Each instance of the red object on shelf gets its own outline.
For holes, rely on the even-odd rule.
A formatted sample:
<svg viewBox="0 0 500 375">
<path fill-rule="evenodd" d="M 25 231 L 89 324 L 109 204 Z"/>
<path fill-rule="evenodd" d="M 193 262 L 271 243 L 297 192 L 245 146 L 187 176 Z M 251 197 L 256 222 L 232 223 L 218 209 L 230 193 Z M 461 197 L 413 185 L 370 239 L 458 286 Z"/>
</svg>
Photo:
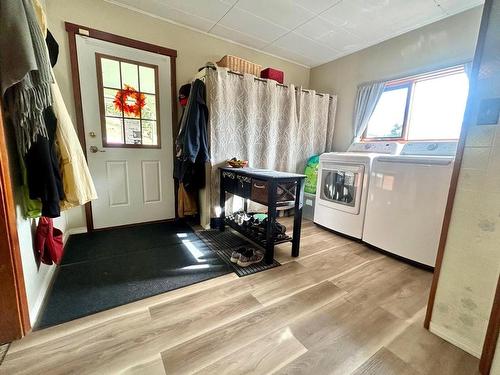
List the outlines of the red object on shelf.
<svg viewBox="0 0 500 375">
<path fill-rule="evenodd" d="M 261 71 L 261 78 L 271 79 L 276 81 L 282 84 L 284 83 L 284 72 L 276 69 L 271 68 L 267 68 Z"/>
</svg>

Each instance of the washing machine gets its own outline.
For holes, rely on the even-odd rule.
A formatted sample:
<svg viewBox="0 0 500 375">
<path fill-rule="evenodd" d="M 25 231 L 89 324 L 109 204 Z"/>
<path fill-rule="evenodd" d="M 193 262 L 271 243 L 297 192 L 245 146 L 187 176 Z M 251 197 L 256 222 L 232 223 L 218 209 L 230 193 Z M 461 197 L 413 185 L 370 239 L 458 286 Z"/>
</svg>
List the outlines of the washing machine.
<svg viewBox="0 0 500 375">
<path fill-rule="evenodd" d="M 382 155 L 393 155 L 398 154 L 402 146 L 396 142 L 367 142 L 365 143 L 353 143 L 346 152 L 337 152 L 325 153 L 321 155 L 318 171 L 316 198 L 314 216 L 314 222 L 327 228 L 354 238 L 362 239 L 364 220 L 368 187 L 372 162 L 375 157 Z"/>
<path fill-rule="evenodd" d="M 398 156 L 381 156 L 374 158 L 370 178 L 363 236 L 363 241 L 376 247 L 399 256 L 427 266 L 434 267 L 442 228 L 457 146 L 457 142 L 408 142 Z"/>
</svg>

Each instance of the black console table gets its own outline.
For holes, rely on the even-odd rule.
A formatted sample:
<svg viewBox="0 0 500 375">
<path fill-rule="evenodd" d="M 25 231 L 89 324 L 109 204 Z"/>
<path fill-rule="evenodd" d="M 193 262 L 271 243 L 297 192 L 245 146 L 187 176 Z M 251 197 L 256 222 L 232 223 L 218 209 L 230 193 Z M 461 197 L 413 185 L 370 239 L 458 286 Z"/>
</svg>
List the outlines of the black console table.
<svg viewBox="0 0 500 375">
<path fill-rule="evenodd" d="M 265 263 L 272 264 L 274 256 L 274 246 L 279 243 L 292 242 L 292 256 L 296 258 L 299 254 L 304 188 L 305 175 L 292 173 L 279 172 L 270 170 L 249 168 L 240 168 L 222 167 L 220 171 L 220 205 L 221 209 L 220 230 L 223 231 L 227 225 L 238 231 L 251 240 L 262 246 L 265 250 Z M 259 239 L 244 230 L 232 221 L 226 219 L 225 211 L 226 193 L 236 195 L 245 199 L 244 210 L 247 211 L 247 199 L 268 206 L 267 225 L 265 233 L 265 239 Z M 294 223 L 292 236 L 275 240 L 274 231 L 277 214 L 277 207 L 294 207 Z"/>
</svg>

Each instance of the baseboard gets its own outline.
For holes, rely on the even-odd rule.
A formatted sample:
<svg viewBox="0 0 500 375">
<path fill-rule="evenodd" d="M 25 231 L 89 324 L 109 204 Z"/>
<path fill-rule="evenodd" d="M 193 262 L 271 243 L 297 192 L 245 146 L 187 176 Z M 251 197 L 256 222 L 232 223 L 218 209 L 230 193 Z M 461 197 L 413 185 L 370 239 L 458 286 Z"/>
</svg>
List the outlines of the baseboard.
<svg viewBox="0 0 500 375">
<path fill-rule="evenodd" d="M 85 227 L 75 227 L 77 228 L 72 228 L 65 231 L 63 240 L 64 244 L 64 246 L 71 235 L 76 234 L 87 233 L 87 228 Z"/>
<path fill-rule="evenodd" d="M 38 297 L 33 307 L 29 310 L 30 320 L 32 324 L 32 327 L 34 327 L 38 321 L 40 312 L 45 303 L 46 298 L 50 289 L 57 268 L 54 264 L 54 266 L 50 266 L 43 280 Z"/>
<path fill-rule="evenodd" d="M 35 304 L 29 313 L 32 326 L 36 326 L 38 321 L 40 312 L 45 303 L 50 291 L 58 266 L 54 265 L 49 267 L 42 284 L 40 291 L 45 291 L 42 293 L 40 293 Z M 74 234 L 84 233 L 88 232 L 86 227 L 77 227 L 65 231 L 63 237 L 63 243 L 65 247 L 65 245 L 70 236 Z"/>
<path fill-rule="evenodd" d="M 477 358 L 481 357 L 482 348 L 477 347 L 472 343 L 468 342 L 464 342 L 463 338 L 458 338 L 450 331 L 442 327 L 434 325 L 431 321 L 429 331 L 445 340 L 463 350 Z"/>
</svg>

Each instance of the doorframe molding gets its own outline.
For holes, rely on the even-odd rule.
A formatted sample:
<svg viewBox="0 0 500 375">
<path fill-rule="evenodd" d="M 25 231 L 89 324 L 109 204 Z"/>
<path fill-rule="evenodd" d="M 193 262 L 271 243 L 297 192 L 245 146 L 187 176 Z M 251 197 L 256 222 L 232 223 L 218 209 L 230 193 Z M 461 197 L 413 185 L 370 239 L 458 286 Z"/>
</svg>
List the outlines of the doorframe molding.
<svg viewBox="0 0 500 375">
<path fill-rule="evenodd" d="M 2 311 L 2 322 L 0 326 L 2 333 L 0 340 L 9 341 L 20 338 L 29 333 L 31 329 L 26 291 L 24 279 L 17 227 L 16 213 L 12 183 L 9 167 L 10 166 L 8 154 L 7 141 L 4 128 L 5 124 L 1 107 L 0 108 L 0 281 L 2 285 L 0 289 L 0 307 Z"/>
<path fill-rule="evenodd" d="M 170 57 L 171 96 L 172 120 L 172 136 L 174 141 L 178 132 L 178 111 L 177 102 L 176 65 L 177 51 L 169 48 L 129 38 L 69 22 L 65 22 L 65 28 L 68 34 L 70 60 L 72 79 L 73 93 L 75 105 L 77 132 L 86 159 L 88 159 L 85 137 L 81 89 L 80 81 L 76 40 L 76 35 L 80 35 L 120 45 Z M 89 232 L 94 230 L 91 202 L 87 202 L 85 206 L 86 225 Z M 175 157 L 175 140 L 172 144 L 173 154 Z"/>
<path fill-rule="evenodd" d="M 489 375 L 495 355 L 500 356 L 500 353 L 495 353 L 499 336 L 500 326 L 500 275 L 497 282 L 496 291 L 488 325 L 481 355 L 479 366 L 480 373 L 484 375 Z"/>
</svg>

